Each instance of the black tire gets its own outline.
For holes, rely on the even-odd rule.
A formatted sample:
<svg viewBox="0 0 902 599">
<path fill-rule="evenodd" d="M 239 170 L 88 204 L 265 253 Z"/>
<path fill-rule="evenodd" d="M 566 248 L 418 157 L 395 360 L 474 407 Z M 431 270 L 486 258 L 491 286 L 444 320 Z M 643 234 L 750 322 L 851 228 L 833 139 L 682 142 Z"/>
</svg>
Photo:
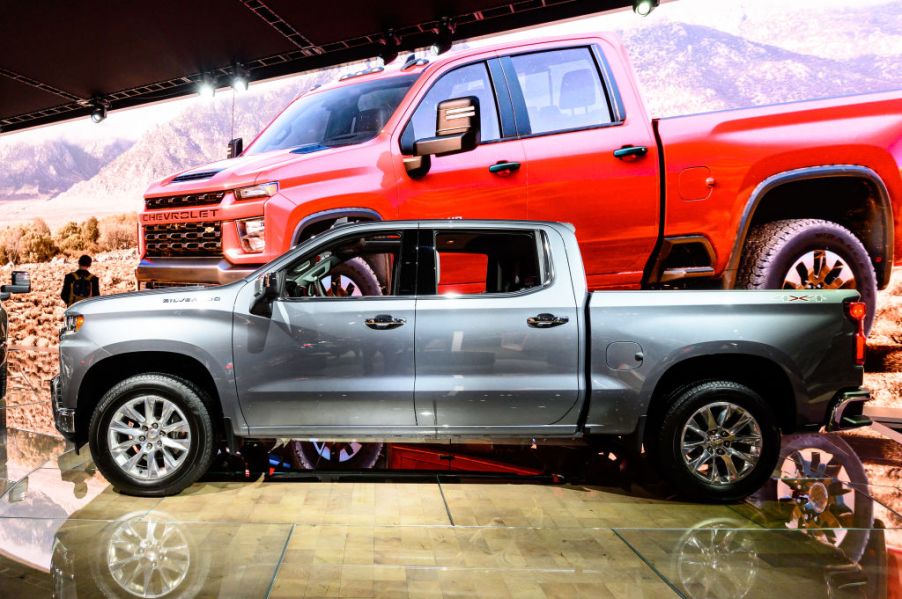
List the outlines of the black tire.
<svg viewBox="0 0 902 599">
<path fill-rule="evenodd" d="M 703 382 L 683 388 L 666 409 L 659 428 L 651 433 L 655 437 L 650 453 L 659 470 L 680 495 L 699 500 L 720 502 L 740 500 L 755 492 L 768 480 L 774 469 L 780 449 L 780 432 L 771 409 L 762 397 L 749 387 L 730 381 L 720 380 Z M 688 421 L 703 406 L 726 402 L 742 408 L 754 419 L 760 431 L 761 443 L 757 461 L 734 482 L 713 483 L 703 479 L 701 474 L 696 474 L 683 458 L 682 447 L 682 432 Z M 715 467 L 720 473 L 726 469 L 724 459 L 714 458 L 707 472 Z M 737 445 L 741 451 L 749 450 L 746 446 Z M 725 424 L 732 422 L 730 416 Z"/>
<path fill-rule="evenodd" d="M 340 264 L 330 271 L 330 275 L 333 282 L 335 282 L 336 277 L 340 276 L 350 280 L 362 296 L 383 296 L 382 287 L 376 274 L 372 268 L 364 259 L 357 257 L 346 261 Z"/>
<path fill-rule="evenodd" d="M 203 391 L 189 381 L 173 375 L 160 373 L 149 373 L 130 377 L 117 384 L 102 397 L 92 416 L 89 429 L 89 441 L 91 453 L 97 467 L 114 488 L 124 494 L 147 497 L 159 497 L 177 494 L 200 478 L 209 468 L 215 453 L 215 434 Z M 111 419 L 118 408 L 131 399 L 148 393 L 168 399 L 184 413 L 190 431 L 190 444 L 184 461 L 172 472 L 154 480 L 143 480 L 127 474 L 116 462 L 110 451 L 106 436 L 109 430 Z"/>
<path fill-rule="evenodd" d="M 290 443 L 291 454 L 293 465 L 300 470 L 357 470 L 373 468 L 381 456 L 383 443 L 359 443 L 360 447 L 346 459 L 342 459 L 342 444 L 329 444 L 329 452 L 322 451 L 312 442 L 295 440 Z M 348 455 L 347 448 L 343 454 Z"/>
<path fill-rule="evenodd" d="M 829 221 L 816 219 L 793 219 L 772 222 L 757 226 L 750 233 L 747 241 L 741 266 L 737 279 L 737 287 L 751 289 L 783 289 L 785 280 L 795 263 L 807 253 L 819 250 L 827 250 L 839 256 L 851 270 L 854 276 L 854 283 L 848 287 L 857 289 L 868 308 L 865 326 L 866 332 L 870 330 L 875 315 L 877 292 L 876 278 L 871 260 L 864 246 L 854 234 L 843 226 Z"/>
</svg>

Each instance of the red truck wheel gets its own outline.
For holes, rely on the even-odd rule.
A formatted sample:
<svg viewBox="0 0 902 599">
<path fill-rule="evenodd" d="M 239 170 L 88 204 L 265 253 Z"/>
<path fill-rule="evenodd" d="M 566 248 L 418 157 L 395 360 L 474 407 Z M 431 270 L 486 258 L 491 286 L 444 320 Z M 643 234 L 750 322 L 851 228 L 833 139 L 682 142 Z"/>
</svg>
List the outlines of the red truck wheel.
<svg viewBox="0 0 902 599">
<path fill-rule="evenodd" d="M 836 223 L 817 219 L 792 219 L 772 222 L 757 226 L 750 233 L 737 281 L 737 287 L 751 289 L 783 289 L 806 290 L 829 289 L 857 289 L 868 307 L 865 328 L 869 331 L 875 315 L 877 291 L 875 274 L 867 250 L 852 232 Z"/>
<path fill-rule="evenodd" d="M 334 442 L 313 441 L 292 441 L 289 446 L 295 467 L 302 470 L 348 470 L 369 469 L 373 467 L 380 457 L 383 443 Z"/>
</svg>

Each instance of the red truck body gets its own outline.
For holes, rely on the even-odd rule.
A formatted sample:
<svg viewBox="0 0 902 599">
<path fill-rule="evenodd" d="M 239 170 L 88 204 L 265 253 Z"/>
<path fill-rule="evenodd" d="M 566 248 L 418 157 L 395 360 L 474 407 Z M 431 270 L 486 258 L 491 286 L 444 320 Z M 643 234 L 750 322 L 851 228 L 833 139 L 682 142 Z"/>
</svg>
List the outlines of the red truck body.
<svg viewBox="0 0 902 599">
<path fill-rule="evenodd" d="M 894 257 L 902 257 L 901 211 L 902 94 L 895 92 L 794 103 L 655 120 L 648 117 L 624 47 L 610 35 L 567 37 L 466 50 L 392 70 L 361 74 L 307 93 L 296 101 L 373 81 L 409 85 L 395 109 L 383 111 L 377 132 L 359 144 L 263 150 L 273 134 L 265 129 L 241 156 L 181 173 L 150 185 L 141 218 L 139 282 L 152 285 L 225 282 L 243 275 L 341 219 L 478 218 L 561 220 L 573 223 L 585 257 L 590 289 L 699 285 L 733 287 L 755 234 L 759 247 L 765 223 L 816 219 L 840 225 L 863 245 L 873 272 L 870 286 L 887 285 Z M 429 92 L 472 68 L 486 74 L 495 106 L 481 98 L 482 142 L 469 151 L 433 157 L 427 174 L 412 177 L 406 165 L 412 150 L 404 133 Z M 245 219 L 261 219 L 264 227 L 262 250 L 250 252 L 240 236 Z M 255 199 L 237 199 L 234 190 L 271 182 L 279 183 L 277 193 Z M 359 123 L 370 119 L 378 110 L 360 107 Z M 645 148 L 641 153 L 616 157 L 621 148 Z M 291 106 L 268 129 L 285 126 Z M 856 271 L 858 286 L 868 286 L 864 275 Z M 563 59 L 544 70 L 542 60 Z M 547 123 L 564 125 L 548 132 Z M 841 286 L 828 276 L 826 286 Z"/>
</svg>

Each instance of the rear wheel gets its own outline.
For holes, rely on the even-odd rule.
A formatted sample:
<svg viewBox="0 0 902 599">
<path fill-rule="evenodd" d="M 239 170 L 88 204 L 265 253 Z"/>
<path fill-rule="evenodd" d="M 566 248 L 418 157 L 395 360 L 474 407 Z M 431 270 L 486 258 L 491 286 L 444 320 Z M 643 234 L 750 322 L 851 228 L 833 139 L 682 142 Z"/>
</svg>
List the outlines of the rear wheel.
<svg viewBox="0 0 902 599">
<path fill-rule="evenodd" d="M 779 453 L 780 433 L 770 408 L 761 396 L 749 387 L 730 381 L 708 381 L 680 389 L 667 409 L 652 447 L 661 472 L 681 494 L 701 500 L 730 501 L 744 498 L 758 489 L 772 474 Z"/>
<path fill-rule="evenodd" d="M 305 470 L 346 470 L 369 469 L 373 467 L 380 457 L 383 443 L 362 443 L 354 441 L 346 442 L 327 442 L 315 440 L 310 441 L 292 441 L 290 445 L 292 458 L 296 467 Z"/>
<path fill-rule="evenodd" d="M 89 428 L 89 440 L 92 456 L 99 470 L 116 489 L 126 494 L 142 496 L 163 496 L 176 494 L 197 480 L 208 469 L 214 454 L 214 434 L 212 422 L 201 390 L 188 381 L 172 375 L 153 373 L 133 376 L 117 384 L 105 394 L 94 411 Z"/>
<path fill-rule="evenodd" d="M 802 291 L 824 289 L 857 289 L 869 309 L 865 324 L 869 332 L 875 314 L 877 293 L 876 278 L 867 250 L 852 232 L 838 224 L 829 221 L 814 219 L 794 219 L 771 222 L 755 227 L 749 235 L 745 253 L 737 281 L 737 287 L 752 289 L 781 289 Z"/>
</svg>

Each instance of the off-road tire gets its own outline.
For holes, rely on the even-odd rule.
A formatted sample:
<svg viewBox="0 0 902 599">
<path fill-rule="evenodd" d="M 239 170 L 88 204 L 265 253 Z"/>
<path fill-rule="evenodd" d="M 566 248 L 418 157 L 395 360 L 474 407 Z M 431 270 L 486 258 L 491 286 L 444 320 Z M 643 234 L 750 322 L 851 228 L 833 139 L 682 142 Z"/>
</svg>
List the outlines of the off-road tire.
<svg viewBox="0 0 902 599">
<path fill-rule="evenodd" d="M 826 249 L 838 254 L 852 270 L 855 276 L 856 287 L 868 309 L 864 330 L 869 331 L 875 315 L 877 292 L 876 278 L 871 260 L 864 246 L 852 232 L 837 223 L 818 219 L 791 219 L 776 221 L 757 226 L 749 234 L 743 255 L 742 263 L 737 278 L 736 288 L 757 289 L 781 289 L 786 275 L 794 263 L 807 252 L 818 249 Z"/>
<path fill-rule="evenodd" d="M 148 373 L 133 376 L 121 381 L 104 394 L 92 415 L 89 428 L 89 441 L 92 457 L 99 470 L 117 491 L 124 494 L 147 497 L 159 497 L 177 494 L 200 478 L 209 468 L 215 453 L 216 434 L 205 399 L 209 400 L 201 389 L 187 380 L 170 374 L 158 373 Z M 118 407 L 133 397 L 149 392 L 164 396 L 177 405 L 185 415 L 190 427 L 191 443 L 185 462 L 174 472 L 155 481 L 140 480 L 128 475 L 120 469 L 108 450 L 106 436 L 110 421 Z"/>
<path fill-rule="evenodd" d="M 747 386 L 728 380 L 715 380 L 684 387 L 666 408 L 659 428 L 648 433 L 655 438 L 651 445 L 650 456 L 659 472 L 663 475 L 680 495 L 700 501 L 719 502 L 735 501 L 746 497 L 760 488 L 772 474 L 780 451 L 781 435 L 771 408 L 759 394 Z M 702 406 L 721 401 L 727 401 L 745 409 L 756 421 L 761 430 L 762 446 L 758 461 L 749 473 L 734 483 L 714 484 L 702 480 L 694 474 L 683 460 L 681 450 L 681 433 L 688 419 Z"/>
<path fill-rule="evenodd" d="M 348 460 L 343 462 L 326 460 L 319 455 L 313 443 L 306 441 L 294 440 L 289 445 L 292 460 L 294 467 L 300 470 L 360 470 L 373 468 L 381 456 L 383 444 L 378 442 L 361 443 L 362 448 Z"/>
<path fill-rule="evenodd" d="M 338 265 L 329 272 L 332 277 L 338 276 L 342 276 L 351 280 L 363 296 L 379 296 L 383 295 L 382 287 L 380 283 L 379 279 L 373 269 L 363 258 L 357 257 L 346 261 Z"/>
</svg>

